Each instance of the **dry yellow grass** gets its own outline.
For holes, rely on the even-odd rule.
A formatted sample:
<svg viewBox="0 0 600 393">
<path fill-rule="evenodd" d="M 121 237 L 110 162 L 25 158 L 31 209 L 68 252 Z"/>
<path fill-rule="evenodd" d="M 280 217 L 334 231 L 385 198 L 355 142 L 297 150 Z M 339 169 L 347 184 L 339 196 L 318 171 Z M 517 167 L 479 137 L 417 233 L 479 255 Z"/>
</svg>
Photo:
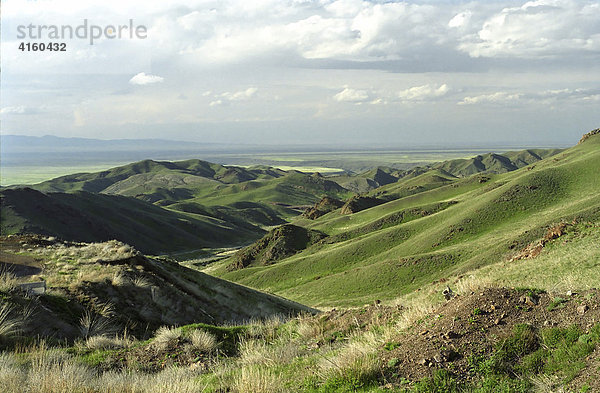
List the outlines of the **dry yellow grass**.
<svg viewBox="0 0 600 393">
<path fill-rule="evenodd" d="M 324 357 L 319 364 L 319 371 L 322 379 L 343 379 L 350 376 L 360 379 L 373 374 L 379 369 L 379 363 L 377 355 L 377 347 L 368 342 L 354 341 L 344 346 L 332 356 Z"/>
<path fill-rule="evenodd" d="M 154 337 L 153 345 L 161 349 L 167 348 L 168 346 L 173 344 L 177 342 L 180 338 L 182 334 L 180 328 L 175 328 L 163 326 L 156 330 Z"/>
<path fill-rule="evenodd" d="M 190 341 L 193 348 L 200 351 L 205 352 L 211 352 L 216 349 L 218 343 L 215 336 L 203 330 L 195 329 L 190 332 L 188 338 Z"/>
<path fill-rule="evenodd" d="M 0 271 L 0 291 L 6 292 L 11 290 L 15 288 L 17 285 L 18 280 L 17 279 L 14 274 L 11 273 L 6 271 Z"/>
<path fill-rule="evenodd" d="M 283 392 L 281 380 L 280 382 L 271 369 L 264 367 L 253 365 L 242 367 L 239 374 L 234 379 L 231 387 L 234 392 L 241 393 L 247 393 L 251 392 L 256 393 L 278 393 Z"/>
</svg>

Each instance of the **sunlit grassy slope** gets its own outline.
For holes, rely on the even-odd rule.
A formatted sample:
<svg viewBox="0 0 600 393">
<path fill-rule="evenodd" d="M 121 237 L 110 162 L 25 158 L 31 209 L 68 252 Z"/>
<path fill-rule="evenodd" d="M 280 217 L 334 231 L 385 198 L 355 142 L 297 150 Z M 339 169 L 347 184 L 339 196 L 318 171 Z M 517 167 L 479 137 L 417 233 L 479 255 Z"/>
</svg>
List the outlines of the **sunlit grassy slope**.
<svg viewBox="0 0 600 393">
<path fill-rule="evenodd" d="M 274 265 L 254 267 L 228 272 L 222 267 L 213 268 L 211 272 L 246 285 L 274 292 L 309 305 L 347 305 L 360 304 L 377 299 L 390 299 L 415 290 L 432 281 L 461 274 L 493 263 L 507 260 L 528 244 L 542 237 L 550 225 L 564 221 L 600 222 L 600 135 L 594 135 L 579 145 L 537 163 L 509 173 L 493 175 L 478 175 L 460 179 L 452 178 L 440 170 L 436 173 L 428 173 L 384 187 L 376 192 L 403 194 L 409 195 L 351 215 L 341 216 L 337 210 L 314 221 L 299 220 L 295 223 L 325 232 L 330 238 Z M 582 247 L 599 250 L 592 237 L 582 240 Z M 567 256 L 557 251 L 552 258 L 558 261 Z"/>
</svg>

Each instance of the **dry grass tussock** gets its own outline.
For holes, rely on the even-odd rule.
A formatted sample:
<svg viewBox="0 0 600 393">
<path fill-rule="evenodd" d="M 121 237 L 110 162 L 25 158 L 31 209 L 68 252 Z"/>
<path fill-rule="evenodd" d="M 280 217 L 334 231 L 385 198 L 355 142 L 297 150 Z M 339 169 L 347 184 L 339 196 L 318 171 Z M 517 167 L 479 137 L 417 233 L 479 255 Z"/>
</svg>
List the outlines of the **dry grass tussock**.
<svg viewBox="0 0 600 393">
<path fill-rule="evenodd" d="M 216 349 L 218 343 L 216 337 L 210 333 L 200 329 L 195 329 L 189 333 L 188 338 L 191 343 L 192 347 L 197 350 L 204 352 L 211 352 Z"/>
<path fill-rule="evenodd" d="M 232 381 L 231 386 L 233 392 L 242 393 L 247 393 L 251 392 L 256 393 L 278 393 L 283 392 L 282 383 L 273 372 L 273 371 L 268 368 L 261 366 L 251 365 L 253 366 L 244 366 Z"/>
<path fill-rule="evenodd" d="M 472 274 L 460 279 L 455 285 L 457 294 L 467 295 L 472 292 L 476 292 L 481 290 L 485 288 L 496 287 L 498 286 L 491 277 L 479 275 Z"/>
<path fill-rule="evenodd" d="M 17 283 L 18 281 L 15 275 L 10 272 L 0 270 L 0 291 L 7 292 L 12 290 L 16 288 L 17 287 Z"/>
<path fill-rule="evenodd" d="M 27 307 L 18 311 L 11 303 L 4 303 L 0 305 L 0 339 L 6 338 L 17 335 L 22 329 L 24 325 L 31 316 L 33 312 L 33 308 Z"/>
<path fill-rule="evenodd" d="M 324 320 L 318 317 L 315 317 L 310 314 L 301 314 L 295 319 L 297 320 L 296 331 L 301 338 L 310 340 L 315 339 L 319 340 L 324 338 L 325 326 Z"/>
<path fill-rule="evenodd" d="M 555 377 L 544 375 L 539 375 L 531 378 L 531 381 L 533 385 L 533 391 L 536 393 L 565 393 L 564 387 L 560 386 L 560 381 Z"/>
<path fill-rule="evenodd" d="M 154 336 L 153 345 L 159 349 L 164 349 L 178 342 L 182 335 L 180 328 L 174 328 L 163 326 L 156 331 Z"/>
<path fill-rule="evenodd" d="M 62 352 L 49 349 L 42 343 L 39 347 L 31 349 L 29 361 L 25 363 L 17 359 L 15 355 L 6 353 L 0 355 L 0 384 L 6 393 L 38 392 L 43 393 L 62 393 L 66 392 L 91 393 L 105 392 L 118 393 L 166 393 L 179 392 L 183 393 L 202 392 L 207 387 L 199 380 L 200 372 L 187 368 L 178 368 L 170 367 L 156 374 L 148 374 L 134 371 L 118 372 L 112 371 L 99 374 Z"/>
<path fill-rule="evenodd" d="M 252 366 L 256 365 L 265 366 L 272 366 L 290 363 L 301 354 L 302 349 L 298 344 L 287 340 L 281 340 L 274 344 L 268 343 L 261 339 L 243 339 L 239 344 L 239 363 L 246 366 Z"/>
<path fill-rule="evenodd" d="M 351 376 L 360 379 L 375 374 L 379 369 L 379 363 L 377 355 L 377 347 L 366 341 L 353 341 L 344 346 L 332 356 L 324 357 L 319 364 L 319 371 L 323 379 L 337 378 L 342 379 Z"/>
<path fill-rule="evenodd" d="M 130 337 L 125 334 L 121 336 L 116 335 L 112 336 L 100 335 L 93 336 L 88 338 L 82 343 L 85 348 L 92 350 L 96 350 L 100 349 L 105 350 L 111 349 L 110 350 L 126 348 L 130 347 L 134 344 L 134 340 Z"/>
<path fill-rule="evenodd" d="M 97 313 L 89 310 L 86 310 L 83 315 L 80 319 L 80 324 L 79 329 L 82 336 L 86 339 L 95 336 L 100 336 L 110 334 L 113 330 L 109 318 L 101 313 Z"/>
<path fill-rule="evenodd" d="M 114 240 L 100 243 L 83 243 L 75 245 L 68 245 L 61 243 L 57 243 L 51 247 L 43 248 L 37 248 L 35 252 L 60 261 L 77 260 L 81 263 L 94 263 L 99 259 L 111 261 L 126 259 L 137 255 L 137 251 L 130 246 L 121 242 Z"/>
<path fill-rule="evenodd" d="M 0 338 L 3 338 L 15 335 L 16 333 L 20 331 L 21 325 L 21 321 L 14 316 L 14 311 L 10 304 L 5 303 L 0 306 Z"/>
<path fill-rule="evenodd" d="M 280 329 L 286 322 L 286 318 L 281 315 L 275 315 L 263 320 L 253 320 L 248 323 L 248 330 L 247 334 L 251 337 L 260 337 L 269 342 L 277 338 L 281 333 Z"/>
</svg>

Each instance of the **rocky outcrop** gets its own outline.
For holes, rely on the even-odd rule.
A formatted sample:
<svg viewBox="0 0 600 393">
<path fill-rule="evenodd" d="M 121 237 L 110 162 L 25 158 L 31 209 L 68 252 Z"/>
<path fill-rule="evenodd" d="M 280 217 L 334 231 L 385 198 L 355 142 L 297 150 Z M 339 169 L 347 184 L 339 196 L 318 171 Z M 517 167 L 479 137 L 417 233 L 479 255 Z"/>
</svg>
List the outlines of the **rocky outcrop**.
<svg viewBox="0 0 600 393">
<path fill-rule="evenodd" d="M 291 256 L 326 237 L 325 233 L 290 224 L 286 224 L 271 231 L 261 239 L 253 244 L 241 250 L 234 256 L 233 261 L 227 268 L 229 271 L 238 270 L 251 265 L 270 265 L 281 259 Z"/>
<path fill-rule="evenodd" d="M 302 215 L 304 217 L 313 220 L 318 218 L 322 216 L 343 206 L 344 202 L 334 198 L 327 196 L 323 198 L 312 207 L 307 209 Z"/>
<path fill-rule="evenodd" d="M 593 130 L 584 135 L 578 143 L 579 144 L 583 143 L 585 141 L 591 137 L 595 135 L 599 135 L 600 133 L 600 128 Z"/>
<path fill-rule="evenodd" d="M 375 198 L 357 195 L 350 198 L 343 206 L 340 213 L 344 215 L 348 214 L 352 214 L 384 203 L 385 201 Z"/>
</svg>

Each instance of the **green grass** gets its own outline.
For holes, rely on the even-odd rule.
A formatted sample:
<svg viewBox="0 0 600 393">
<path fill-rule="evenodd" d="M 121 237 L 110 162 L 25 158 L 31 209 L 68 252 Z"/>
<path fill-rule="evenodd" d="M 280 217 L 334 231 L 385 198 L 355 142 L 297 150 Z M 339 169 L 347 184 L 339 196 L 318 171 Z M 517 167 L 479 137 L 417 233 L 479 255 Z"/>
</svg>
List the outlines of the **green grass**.
<svg viewBox="0 0 600 393">
<path fill-rule="evenodd" d="M 43 194 L 30 189 L 2 190 L 2 213 L 0 223 L 0 228 L 3 235 L 27 232 L 50 234 L 66 239 L 89 242 L 117 239 L 134 246 L 143 252 L 153 254 L 172 251 L 229 245 L 233 243 L 243 244 L 260 236 L 261 230 L 248 224 L 242 225 L 203 215 L 173 211 L 139 200 L 125 197 L 84 192 Z"/>
<path fill-rule="evenodd" d="M 313 306 L 359 305 L 378 299 L 390 299 L 444 277 L 459 275 L 506 261 L 528 244 L 543 237 L 547 228 L 562 221 L 590 222 L 591 227 L 582 231 L 597 232 L 594 227 L 600 220 L 600 199 L 597 173 L 600 169 L 600 138 L 592 138 L 585 143 L 536 163 L 535 168 L 525 168 L 508 173 L 490 176 L 482 183 L 480 175 L 432 185 L 432 176 L 421 175 L 406 181 L 422 183 L 423 191 L 345 217 L 334 211 L 314 221 L 300 220 L 294 222 L 333 236 L 331 244 L 319 244 L 269 267 L 253 267 L 229 273 L 214 267 L 211 272 L 252 287 L 270 291 Z M 565 268 L 561 258 L 570 258 L 569 251 L 592 256 L 576 263 L 588 265 L 589 283 L 600 277 L 597 248 L 593 247 L 595 233 L 572 240 L 584 246 L 578 250 L 570 244 L 563 245 L 560 239 L 550 243 L 539 258 L 547 258 Z M 444 206 L 428 215 L 388 225 L 381 221 L 409 208 Z M 495 275 L 498 280 L 524 274 L 523 269 L 510 268 Z M 557 276 L 563 273 L 553 269 L 538 269 L 537 275 L 553 274 Z M 524 261 L 525 269 L 534 269 L 536 262 Z M 403 188 L 403 181 L 383 188 Z"/>
</svg>

